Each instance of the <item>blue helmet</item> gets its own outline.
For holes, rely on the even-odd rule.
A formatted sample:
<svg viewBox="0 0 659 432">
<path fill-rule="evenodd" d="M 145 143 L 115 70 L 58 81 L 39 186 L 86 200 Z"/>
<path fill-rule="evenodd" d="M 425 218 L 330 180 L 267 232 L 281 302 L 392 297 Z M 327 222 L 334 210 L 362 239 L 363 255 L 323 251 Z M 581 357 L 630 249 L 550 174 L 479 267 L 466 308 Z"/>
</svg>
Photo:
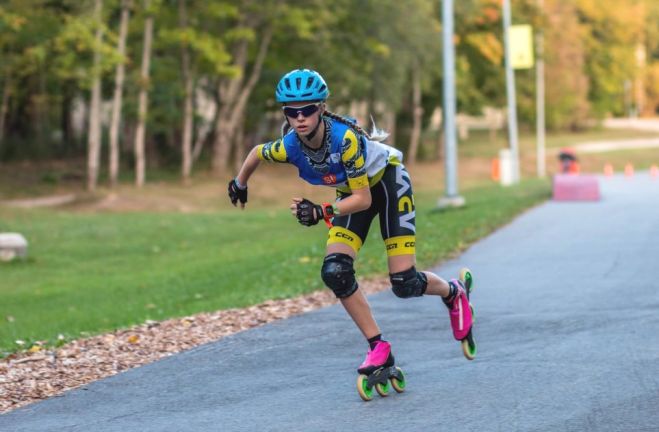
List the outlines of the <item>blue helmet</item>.
<svg viewBox="0 0 659 432">
<path fill-rule="evenodd" d="M 329 95 L 329 90 L 327 85 L 322 77 L 318 72 L 307 69 L 296 69 L 282 76 L 277 86 L 275 94 L 277 103 L 308 101 L 325 101 Z"/>
</svg>

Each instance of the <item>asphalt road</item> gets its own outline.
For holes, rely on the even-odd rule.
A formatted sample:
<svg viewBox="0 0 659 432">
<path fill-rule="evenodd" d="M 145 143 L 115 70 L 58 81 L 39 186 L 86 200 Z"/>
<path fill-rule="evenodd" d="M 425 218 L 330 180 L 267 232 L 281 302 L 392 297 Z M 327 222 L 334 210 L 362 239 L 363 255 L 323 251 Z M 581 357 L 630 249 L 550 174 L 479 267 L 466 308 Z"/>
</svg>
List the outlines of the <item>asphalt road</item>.
<svg viewBox="0 0 659 432">
<path fill-rule="evenodd" d="M 479 353 L 472 363 L 463 358 L 459 344 L 452 339 L 446 310 L 438 298 L 400 300 L 388 292 L 369 297 L 385 337 L 392 342 L 398 363 L 408 375 L 407 392 L 363 403 L 355 389 L 356 369 L 367 347 L 342 308 L 335 306 L 245 332 L 198 348 L 0 416 L 0 431 L 361 431 L 659 431 L 659 179 L 650 179 L 646 172 L 631 179 L 621 177 L 601 178 L 603 200 L 596 203 L 544 203 L 476 244 L 456 260 L 435 269 L 445 277 L 454 277 L 463 263 L 471 267 L 475 276 L 476 337 Z"/>
</svg>

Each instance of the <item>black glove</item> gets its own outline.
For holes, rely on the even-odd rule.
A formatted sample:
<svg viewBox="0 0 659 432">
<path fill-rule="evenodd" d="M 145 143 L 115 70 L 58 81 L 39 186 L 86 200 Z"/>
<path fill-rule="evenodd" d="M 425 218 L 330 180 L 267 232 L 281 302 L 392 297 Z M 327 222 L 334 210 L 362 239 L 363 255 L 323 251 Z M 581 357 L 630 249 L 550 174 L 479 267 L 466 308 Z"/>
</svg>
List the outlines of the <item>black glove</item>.
<svg viewBox="0 0 659 432">
<path fill-rule="evenodd" d="M 308 226 L 316 225 L 323 217 L 323 210 L 321 205 L 314 204 L 314 203 L 304 198 L 297 206 L 296 216 L 300 224 Z"/>
<path fill-rule="evenodd" d="M 228 194 L 231 201 L 235 207 L 239 200 L 243 205 L 247 202 L 248 190 L 246 185 L 244 189 L 239 188 L 237 184 L 235 179 L 232 179 L 228 185 Z"/>
</svg>

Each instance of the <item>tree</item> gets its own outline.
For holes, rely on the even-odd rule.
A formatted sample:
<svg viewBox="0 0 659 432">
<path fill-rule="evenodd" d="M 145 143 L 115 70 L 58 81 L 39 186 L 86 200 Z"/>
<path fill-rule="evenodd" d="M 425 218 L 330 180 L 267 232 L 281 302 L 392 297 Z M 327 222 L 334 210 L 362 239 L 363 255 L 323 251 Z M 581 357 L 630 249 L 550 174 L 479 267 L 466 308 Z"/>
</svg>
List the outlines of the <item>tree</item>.
<svg viewBox="0 0 659 432">
<path fill-rule="evenodd" d="M 242 72 L 236 76 L 221 78 L 217 88 L 217 95 L 219 100 L 218 115 L 216 125 L 216 137 L 213 145 L 212 168 L 215 173 L 222 173 L 227 166 L 231 149 L 232 142 L 244 112 L 249 97 L 259 77 L 272 37 L 279 7 L 281 2 L 256 5 L 250 2 L 245 2 L 235 33 L 230 37 L 235 38 L 232 49 L 233 64 Z M 250 69 L 248 69 L 249 55 L 249 49 L 252 41 L 258 41 L 258 48 Z M 262 15 L 263 10 L 268 13 Z"/>
<path fill-rule="evenodd" d="M 87 186 L 88 191 L 94 191 L 97 185 L 99 170 L 101 139 L 101 121 L 100 116 L 101 94 L 101 54 L 100 47 L 103 35 L 103 28 L 101 24 L 103 3 L 102 5 L 102 0 L 95 0 L 94 6 L 93 19 L 96 24 L 94 57 L 94 61 L 92 69 L 92 89 L 90 102 L 88 136 Z"/>
<path fill-rule="evenodd" d="M 659 114 L 659 86 L 656 84 L 659 83 L 659 24 L 659 2 L 651 2 L 647 4 L 647 11 L 646 20 L 644 24 L 645 34 L 644 38 L 646 55 L 647 68 L 645 72 L 645 87 L 646 101 L 644 114 L 649 115 L 655 115 Z"/>
<path fill-rule="evenodd" d="M 420 66 L 413 67 L 412 76 L 412 84 L 413 124 L 411 133 L 407 160 L 412 163 L 416 163 L 417 159 L 419 143 L 421 135 L 421 122 L 423 113 L 423 109 L 421 103 L 421 73 Z"/>
<path fill-rule="evenodd" d="M 600 117 L 612 112 L 620 114 L 624 112 L 624 81 L 635 82 L 638 76 L 636 52 L 639 45 L 643 44 L 645 13 L 645 2 L 637 0 L 578 0 L 576 10 L 582 31 L 579 38 L 584 47 L 584 71 L 589 79 L 588 97 L 595 115 Z"/>
<path fill-rule="evenodd" d="M 182 74 L 184 85 L 184 104 L 183 127 L 181 151 L 182 157 L 182 178 L 184 182 L 188 182 L 191 173 L 192 163 L 192 143 L 193 121 L 193 102 L 194 82 L 193 73 L 191 70 L 191 64 L 189 48 L 187 43 L 181 43 L 181 60 Z M 186 0 L 178 0 L 179 12 L 179 25 L 182 30 L 186 29 L 188 25 L 188 18 L 186 4 Z"/>
<path fill-rule="evenodd" d="M 121 118 L 123 89 L 125 77 L 125 65 L 126 43 L 131 4 L 132 0 L 121 0 L 121 11 L 120 26 L 117 50 L 118 54 L 121 58 L 116 67 L 115 82 L 110 131 L 110 150 L 109 173 L 110 183 L 112 187 L 116 186 L 118 180 L 119 166 L 119 129 Z"/>
<path fill-rule="evenodd" d="M 146 167 L 145 154 L 145 137 L 146 121 L 148 109 L 148 97 L 150 65 L 152 52 L 151 48 L 153 36 L 153 29 L 154 21 L 153 12 L 151 8 L 150 0 L 144 0 L 143 7 L 146 15 L 144 23 L 144 33 L 142 59 L 140 78 L 140 85 L 138 115 L 138 122 L 136 132 L 134 145 L 135 157 L 135 166 L 136 186 L 141 187 L 145 184 L 145 171 Z"/>
<path fill-rule="evenodd" d="M 0 6 L 0 50 L 3 54 L 2 66 L 0 66 L 0 77 L 2 81 L 2 98 L 0 104 L 0 143 L 1 145 L 5 135 L 6 121 L 9 108 L 9 102 L 13 88 L 13 77 L 15 73 L 15 64 L 19 56 L 15 53 L 15 49 L 18 42 L 19 33 L 26 23 L 26 19 L 22 16 L 15 13 L 11 13 Z"/>
</svg>

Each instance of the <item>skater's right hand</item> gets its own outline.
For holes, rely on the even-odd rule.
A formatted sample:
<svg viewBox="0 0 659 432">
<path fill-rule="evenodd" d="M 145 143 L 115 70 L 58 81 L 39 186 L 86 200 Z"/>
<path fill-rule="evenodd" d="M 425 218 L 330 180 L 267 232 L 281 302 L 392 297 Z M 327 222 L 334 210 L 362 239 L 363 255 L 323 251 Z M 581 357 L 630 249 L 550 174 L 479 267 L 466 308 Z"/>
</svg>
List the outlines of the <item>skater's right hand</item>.
<svg viewBox="0 0 659 432">
<path fill-rule="evenodd" d="M 247 189 L 247 184 L 243 187 L 238 186 L 235 178 L 229 182 L 228 187 L 228 194 L 231 201 L 235 207 L 239 200 L 241 204 L 241 208 L 244 208 L 247 201 L 248 192 Z"/>
<path fill-rule="evenodd" d="M 316 204 L 305 198 L 293 198 L 293 202 L 290 207 L 292 213 L 297 219 L 300 224 L 307 226 L 311 226 L 316 225 L 319 221 L 323 219 L 323 211 L 321 206 Z"/>
</svg>

